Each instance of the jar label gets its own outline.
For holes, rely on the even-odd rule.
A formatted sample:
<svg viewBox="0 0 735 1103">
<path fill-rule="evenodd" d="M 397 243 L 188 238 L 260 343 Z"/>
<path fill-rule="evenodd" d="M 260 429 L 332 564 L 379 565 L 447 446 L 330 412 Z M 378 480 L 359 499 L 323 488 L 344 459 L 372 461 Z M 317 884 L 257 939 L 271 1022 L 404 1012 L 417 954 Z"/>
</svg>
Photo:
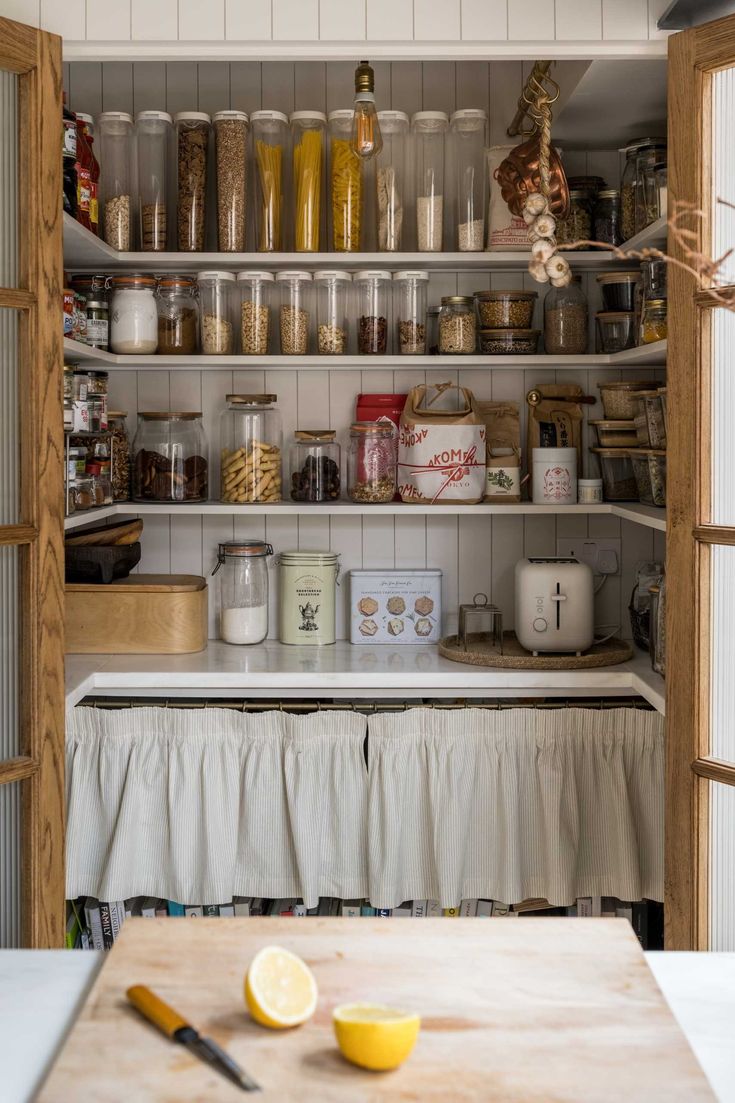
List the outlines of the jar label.
<svg viewBox="0 0 735 1103">
<path fill-rule="evenodd" d="M 553 502 L 557 502 L 567 499 L 572 495 L 573 481 L 573 474 L 566 465 L 554 465 L 545 469 L 543 475 L 543 499 Z"/>
<path fill-rule="evenodd" d="M 89 213 L 90 206 L 91 183 L 89 170 L 77 164 L 77 200 L 78 210 Z"/>
<path fill-rule="evenodd" d="M 109 327 L 108 319 L 98 318 L 91 318 L 87 315 L 87 342 L 91 345 L 100 345 L 106 348 L 108 343 Z"/>
<path fill-rule="evenodd" d="M 68 158 L 72 157 L 76 158 L 77 152 L 77 133 L 75 120 L 64 120 L 63 142 L 63 146 L 62 150 L 63 156 Z"/>
<path fill-rule="evenodd" d="M 488 466 L 486 470 L 486 498 L 520 498 L 521 490 L 521 468 L 516 466 Z"/>
<path fill-rule="evenodd" d="M 297 574 L 286 567 L 281 569 L 281 638 L 283 643 L 296 644 L 302 643 L 313 644 L 333 643 L 335 638 L 335 575 L 334 568 L 325 567 L 323 575 L 313 573 Z"/>
</svg>

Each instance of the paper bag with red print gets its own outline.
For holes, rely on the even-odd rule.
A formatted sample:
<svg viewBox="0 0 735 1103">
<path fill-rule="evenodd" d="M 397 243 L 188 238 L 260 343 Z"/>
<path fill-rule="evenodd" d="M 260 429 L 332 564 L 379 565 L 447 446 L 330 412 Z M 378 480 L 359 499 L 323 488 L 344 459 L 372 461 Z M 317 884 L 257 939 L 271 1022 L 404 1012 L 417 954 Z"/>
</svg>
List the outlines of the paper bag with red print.
<svg viewBox="0 0 735 1103">
<path fill-rule="evenodd" d="M 398 485 L 402 500 L 407 503 L 437 504 L 452 503 L 474 504 L 482 501 L 485 484 L 485 425 L 472 391 L 448 383 L 433 385 L 418 385 L 409 394 L 400 420 L 398 450 Z"/>
</svg>

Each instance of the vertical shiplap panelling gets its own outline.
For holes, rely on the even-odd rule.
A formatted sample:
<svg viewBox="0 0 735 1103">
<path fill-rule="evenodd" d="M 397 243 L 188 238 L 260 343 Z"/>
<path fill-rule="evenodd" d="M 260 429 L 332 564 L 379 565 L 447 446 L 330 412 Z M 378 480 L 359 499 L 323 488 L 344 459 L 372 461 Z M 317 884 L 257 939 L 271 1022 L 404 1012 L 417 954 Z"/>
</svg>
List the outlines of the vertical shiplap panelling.
<svg viewBox="0 0 735 1103">
<path fill-rule="evenodd" d="M 602 21 L 601 0 L 555 0 L 555 38 L 560 41 L 599 41 L 602 37 Z"/>
<path fill-rule="evenodd" d="M 230 85 L 231 105 L 232 109 L 243 110 L 249 114 L 262 107 L 261 92 L 262 75 L 260 62 L 245 61 L 245 62 L 230 62 Z"/>
<path fill-rule="evenodd" d="M 710 895 L 710 950 L 717 952 L 735 952 L 735 787 L 712 782 L 710 786 L 710 824 L 711 846 Z"/>
<path fill-rule="evenodd" d="M 319 40 L 319 0 L 272 0 L 273 28 L 273 41 L 289 41 L 302 42 Z"/>
<path fill-rule="evenodd" d="M 463 40 L 472 42 L 491 41 L 505 41 L 508 37 L 508 0 L 461 0 L 461 35 Z"/>
<path fill-rule="evenodd" d="M 414 0 L 414 39 L 418 41 L 459 41 L 461 37 L 460 0 Z"/>
<path fill-rule="evenodd" d="M 620 634 L 625 638 L 631 638 L 631 631 L 628 607 L 635 582 L 637 568 L 640 563 L 658 560 L 664 564 L 665 558 L 654 537 L 654 531 L 623 519 L 620 524 L 621 546 L 620 599 L 620 620 L 622 627 Z"/>
<path fill-rule="evenodd" d="M 25 23 L 36 27 L 40 26 L 40 0 L 3 0 L 2 13 L 3 17 Z"/>
<path fill-rule="evenodd" d="M 21 835 L 21 802 L 20 783 L 15 782 L 0 786 L 0 949 L 9 949 L 21 947 L 21 868 L 20 857 Z"/>
<path fill-rule="evenodd" d="M 413 0 L 367 0 L 367 41 L 412 41 L 414 32 L 413 7 Z"/>
<path fill-rule="evenodd" d="M 602 34 L 604 40 L 622 40 L 643 41 L 648 38 L 648 11 L 647 0 L 602 0 Z"/>
<path fill-rule="evenodd" d="M 178 36 L 180 41 L 220 41 L 225 39 L 225 15 L 224 8 L 225 0 L 207 0 L 206 6 L 202 4 L 201 0 L 178 0 Z"/>
<path fill-rule="evenodd" d="M 156 61 L 133 62 L 133 108 L 135 113 L 145 110 L 159 109 L 163 110 L 163 106 L 166 102 L 166 66 Z"/>
<path fill-rule="evenodd" d="M 60 35 L 67 41 L 84 41 L 86 34 L 86 15 L 85 0 L 41 0 L 40 15 L 40 25 L 42 29 Z M 6 14 L 5 5 L 2 14 Z"/>
<path fill-rule="evenodd" d="M 132 37 L 133 41 L 176 41 L 179 36 L 178 30 L 179 25 L 177 0 L 131 0 L 131 17 Z"/>
<path fill-rule="evenodd" d="M 72 110 L 88 112 L 96 117 L 102 109 L 102 65 L 97 62 L 77 62 L 69 64 L 69 83 L 67 87 L 68 103 Z"/>
<path fill-rule="evenodd" d="M 326 41 L 357 41 L 364 40 L 366 35 L 366 11 L 365 0 L 319 0 L 319 39 Z"/>
<path fill-rule="evenodd" d="M 272 37 L 272 9 L 271 0 L 248 0 L 247 4 L 240 0 L 225 0 L 225 38 L 230 41 L 269 41 Z"/>
<path fill-rule="evenodd" d="M 230 65 L 217 62 L 202 62 L 197 65 L 198 96 L 197 109 L 212 116 L 219 110 L 230 108 Z M 207 169 L 206 226 L 205 248 L 215 251 L 217 247 L 216 168 L 214 131 L 210 135 L 208 164 Z"/>
<path fill-rule="evenodd" d="M 107 62 L 102 68 L 102 111 L 117 110 L 132 113 L 134 109 L 133 82 L 133 64 L 129 62 Z"/>
<path fill-rule="evenodd" d="M 107 5 L 100 4 L 95 0 L 87 0 L 86 7 L 86 39 L 92 41 L 129 41 L 131 37 L 131 0 L 116 0 L 115 4 Z"/>
<path fill-rule="evenodd" d="M 554 0 L 508 0 L 508 40 L 513 41 L 553 41 L 555 37 L 555 23 Z"/>
</svg>

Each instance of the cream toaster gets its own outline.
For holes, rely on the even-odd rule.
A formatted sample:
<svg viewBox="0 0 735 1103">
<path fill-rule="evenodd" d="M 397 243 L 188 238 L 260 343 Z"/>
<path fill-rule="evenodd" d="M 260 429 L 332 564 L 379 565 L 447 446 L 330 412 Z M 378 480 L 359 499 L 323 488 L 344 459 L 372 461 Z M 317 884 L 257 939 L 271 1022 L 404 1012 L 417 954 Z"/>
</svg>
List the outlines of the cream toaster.
<svg viewBox="0 0 735 1103">
<path fill-rule="evenodd" d="M 574 652 L 578 654 L 590 648 L 594 637 L 594 612 L 593 573 L 588 565 L 572 558 L 556 557 L 530 557 L 518 561 L 515 570 L 515 631 L 520 644 L 535 655 L 544 652 Z"/>
</svg>

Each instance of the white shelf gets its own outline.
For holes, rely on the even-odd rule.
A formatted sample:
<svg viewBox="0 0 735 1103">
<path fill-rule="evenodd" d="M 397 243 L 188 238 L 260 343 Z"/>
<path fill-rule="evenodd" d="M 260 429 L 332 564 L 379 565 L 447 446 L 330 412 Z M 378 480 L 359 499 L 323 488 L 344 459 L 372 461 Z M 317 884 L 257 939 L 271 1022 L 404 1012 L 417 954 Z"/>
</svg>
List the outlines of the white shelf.
<svg viewBox="0 0 735 1103">
<path fill-rule="evenodd" d="M 403 368 L 420 367 L 426 369 L 447 368 L 453 370 L 507 368 L 526 369 L 530 367 L 586 370 L 597 367 L 618 367 L 623 368 L 663 366 L 666 362 L 667 342 L 663 341 L 640 346 L 614 354 L 591 354 L 574 357 L 556 355 L 508 356 L 458 355 L 413 356 L 403 355 L 368 356 L 362 355 L 332 356 L 291 356 L 269 355 L 261 357 L 239 355 L 229 356 L 195 355 L 191 356 L 163 355 L 119 355 L 93 348 L 67 338 L 64 342 L 65 361 L 80 363 L 91 368 L 127 370 L 245 370 L 250 369 L 303 371 L 308 370 L 331 371 L 380 369 L 390 365 Z"/>
<path fill-rule="evenodd" d="M 450 515 L 613 515 L 662 531 L 666 529 L 666 510 L 634 503 L 606 503 L 591 505 L 538 505 L 531 502 L 504 505 L 487 503 L 471 505 L 453 505 L 407 504 L 400 502 L 367 505 L 341 500 L 327 503 L 299 503 L 290 501 L 242 505 L 214 502 L 184 504 L 170 503 L 120 503 L 73 515 L 65 520 L 65 529 L 71 529 L 113 516 L 123 515 L 129 517 L 198 515 L 205 516 L 310 516 L 385 515 L 404 516 L 431 515 L 435 516 Z"/>
<path fill-rule="evenodd" d="M 384 699 L 399 698 L 417 699 L 456 696 L 500 698 L 551 696 L 558 697 L 613 696 L 638 694 L 663 713 L 665 701 L 664 680 L 652 671 L 648 656 L 637 650 L 629 663 L 587 671 L 559 671 L 495 670 L 456 663 L 439 656 L 435 646 L 357 646 L 342 640 L 329 647 L 289 646 L 270 640 L 255 646 L 239 647 L 212 640 L 201 653 L 177 656 L 141 655 L 71 655 L 66 659 L 67 705 L 74 705 L 90 694 L 125 696 L 175 697 L 331 697 Z"/>
<path fill-rule="evenodd" d="M 644 248 L 656 248 L 665 249 L 667 242 L 668 226 L 666 218 L 661 218 L 656 220 L 643 230 L 623 244 L 621 248 L 627 251 L 638 251 Z"/>
</svg>

